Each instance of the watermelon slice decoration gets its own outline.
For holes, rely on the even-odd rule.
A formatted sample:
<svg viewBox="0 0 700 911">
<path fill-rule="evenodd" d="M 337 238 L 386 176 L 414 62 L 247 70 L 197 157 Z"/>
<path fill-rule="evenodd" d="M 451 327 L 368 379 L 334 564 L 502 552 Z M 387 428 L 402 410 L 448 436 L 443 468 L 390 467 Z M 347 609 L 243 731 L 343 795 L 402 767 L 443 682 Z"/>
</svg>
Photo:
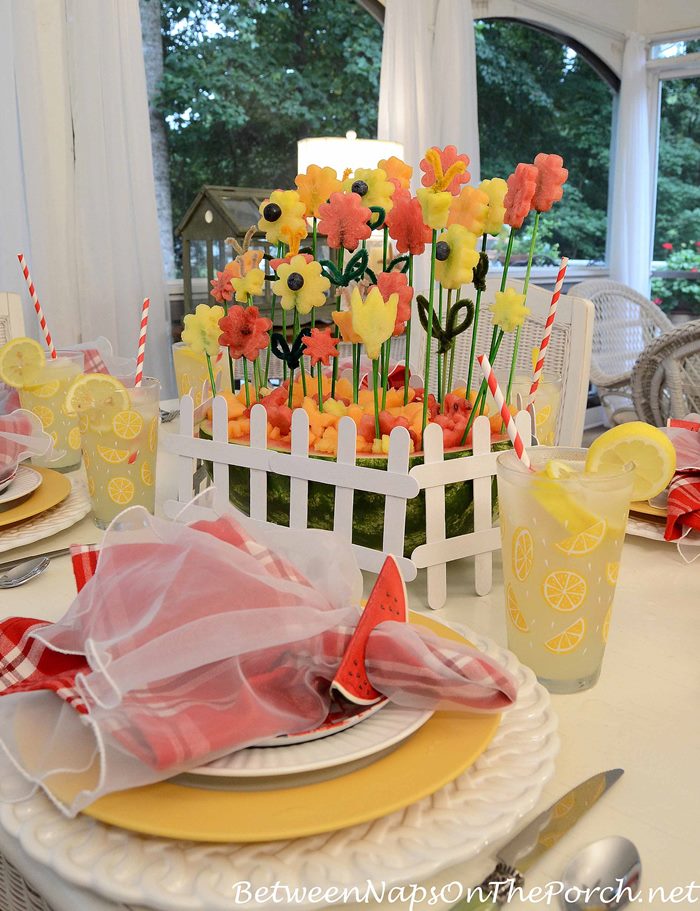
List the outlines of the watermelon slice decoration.
<svg viewBox="0 0 700 911">
<path fill-rule="evenodd" d="M 359 705 L 371 705 L 383 699 L 383 695 L 374 688 L 368 679 L 365 663 L 366 647 L 371 632 L 381 623 L 388 620 L 407 622 L 408 616 L 406 587 L 397 562 L 393 556 L 388 556 L 384 563 L 331 685 L 331 691 L 340 694 L 352 703 Z"/>
</svg>

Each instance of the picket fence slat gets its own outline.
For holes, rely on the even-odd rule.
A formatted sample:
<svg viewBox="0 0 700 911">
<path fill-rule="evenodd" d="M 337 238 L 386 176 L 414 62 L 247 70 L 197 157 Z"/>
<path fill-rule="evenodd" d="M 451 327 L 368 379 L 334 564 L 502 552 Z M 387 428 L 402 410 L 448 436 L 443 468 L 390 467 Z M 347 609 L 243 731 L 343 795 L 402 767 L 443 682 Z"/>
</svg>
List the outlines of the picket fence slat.
<svg viewBox="0 0 700 911">
<path fill-rule="evenodd" d="M 426 543 L 430 544 L 444 541 L 446 536 L 445 501 L 445 486 L 431 486 L 425 490 Z M 446 565 L 443 561 L 427 565 L 427 593 L 428 605 L 433 609 L 438 609 L 444 605 L 447 596 L 446 577 Z M 443 437 L 441 428 L 436 425 L 428 425 L 423 435 L 424 465 L 436 464 L 444 469 L 443 452 Z"/>
<path fill-rule="evenodd" d="M 352 541 L 354 505 L 354 490 L 350 477 L 351 472 L 340 472 L 343 481 L 347 480 L 348 486 L 336 485 L 334 508 L 334 530 L 347 540 Z M 354 469 L 356 458 L 356 426 L 350 417 L 342 417 L 339 423 L 338 430 L 338 444 L 337 463 L 339 467 L 346 466 Z"/>
<path fill-rule="evenodd" d="M 406 502 L 405 498 L 387 495 L 385 499 L 384 527 L 383 538 L 383 552 L 403 556 L 405 532 Z M 406 428 L 396 427 L 391 431 L 387 468 L 387 475 L 408 476 L 410 443 L 410 436 Z"/>
<path fill-rule="evenodd" d="M 195 460 L 204 460 L 213 465 L 213 508 L 193 506 L 187 515 L 210 516 L 228 506 L 230 467 L 249 471 L 251 518 L 263 527 L 267 524 L 269 472 L 289 478 L 289 526 L 298 529 L 308 527 L 309 483 L 316 482 L 334 487 L 332 524 L 335 531 L 351 543 L 354 517 L 357 511 L 356 492 L 366 491 L 385 497 L 381 550 L 352 544 L 360 568 L 378 573 L 388 553 L 395 555 L 406 582 L 415 578 L 418 568 L 426 568 L 428 604 L 433 610 L 443 606 L 447 595 L 447 563 L 467 556 L 475 560 L 475 589 L 479 595 L 489 592 L 492 580 L 492 552 L 500 547 L 499 529 L 492 524 L 492 486 L 496 469 L 497 452 L 492 452 L 489 419 L 481 415 L 474 423 L 472 454 L 445 460 L 441 428 L 430 424 L 425 433 L 424 464 L 410 468 L 410 437 L 405 428 L 395 428 L 391 434 L 386 470 L 357 466 L 356 427 L 351 418 L 343 416 L 338 425 L 337 459 L 315 458 L 308 452 L 309 420 L 304 409 L 297 409 L 292 416 L 291 451 L 268 449 L 266 410 L 259 404 L 251 409 L 250 445 L 238 445 L 228 442 L 227 405 L 221 396 L 195 407 L 191 395 L 181 397 L 179 433 L 163 435 L 164 448 L 178 456 L 177 479 L 177 499 L 165 502 L 166 515 L 173 519 L 192 498 Z M 471 482 L 473 487 L 474 531 L 468 534 L 446 539 L 445 486 Z M 425 499 L 425 544 L 415 548 L 409 556 L 404 556 L 407 501 L 421 494 Z M 523 412 L 516 416 L 516 424 L 526 440 L 531 441 L 530 415 Z M 207 414 L 212 415 L 212 439 L 197 439 L 198 426 Z"/>
</svg>

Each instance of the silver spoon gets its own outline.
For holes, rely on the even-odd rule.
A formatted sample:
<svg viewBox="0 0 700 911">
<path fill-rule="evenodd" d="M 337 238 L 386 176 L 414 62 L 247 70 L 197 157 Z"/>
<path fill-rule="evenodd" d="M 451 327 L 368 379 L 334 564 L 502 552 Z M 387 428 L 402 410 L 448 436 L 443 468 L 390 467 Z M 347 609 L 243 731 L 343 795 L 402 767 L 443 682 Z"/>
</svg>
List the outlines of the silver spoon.
<svg viewBox="0 0 700 911">
<path fill-rule="evenodd" d="M 7 570 L 4 574 L 0 575 L 0 589 L 8 589 L 17 587 L 29 581 L 44 572 L 50 563 L 50 557 L 41 557 L 27 560 Z"/>
<path fill-rule="evenodd" d="M 583 848 L 568 864 L 562 876 L 563 891 L 559 895 L 562 911 L 592 911 L 599 908 L 614 911 L 627 905 L 638 893 L 641 874 L 641 860 L 635 845 L 627 839 L 620 836 L 612 836 L 597 841 Z"/>
</svg>

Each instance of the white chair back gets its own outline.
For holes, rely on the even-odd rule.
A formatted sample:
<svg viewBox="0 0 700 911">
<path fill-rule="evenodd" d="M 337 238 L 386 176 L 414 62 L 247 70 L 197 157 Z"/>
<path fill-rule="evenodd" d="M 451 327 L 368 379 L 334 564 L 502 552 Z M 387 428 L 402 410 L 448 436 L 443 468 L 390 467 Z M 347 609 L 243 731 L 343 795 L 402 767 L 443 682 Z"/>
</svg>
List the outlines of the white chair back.
<svg viewBox="0 0 700 911">
<path fill-rule="evenodd" d="M 557 445 L 577 447 L 581 445 L 587 400 L 593 328 L 594 308 L 590 301 L 564 293 L 559 300 L 545 364 L 545 373 L 562 376 L 562 395 L 555 435 Z M 532 349 L 540 344 L 552 294 L 549 290 L 530 284 L 527 297 L 527 306 L 532 311 L 522 328 L 516 366 L 520 373 L 532 374 Z M 482 295 L 480 316 L 477 334 L 476 354 L 488 353 L 492 331 L 491 313 L 488 306 L 495 301 L 495 294 L 500 288 L 500 276 L 487 279 L 487 289 Z M 494 364 L 499 381 L 505 393 L 513 350 L 515 333 L 508 333 L 504 338 Z M 472 331 L 468 330 L 457 337 L 456 343 L 454 377 L 463 382 L 467 377 Z M 411 358 L 412 371 L 423 374 L 425 358 L 425 335 L 422 328 L 418 329 L 421 343 L 410 346 L 417 356 Z M 482 378 L 478 365 L 475 365 L 471 387 L 478 388 Z M 522 292 L 523 281 L 509 278 L 507 285 Z M 436 368 L 432 366 L 430 390 L 436 391 Z M 435 358 L 431 357 L 431 364 L 436 364 Z"/>
<path fill-rule="evenodd" d="M 20 296 L 18 294 L 6 292 L 0 292 L 0 346 L 5 344 L 11 339 L 25 335 L 24 321 Z"/>
</svg>

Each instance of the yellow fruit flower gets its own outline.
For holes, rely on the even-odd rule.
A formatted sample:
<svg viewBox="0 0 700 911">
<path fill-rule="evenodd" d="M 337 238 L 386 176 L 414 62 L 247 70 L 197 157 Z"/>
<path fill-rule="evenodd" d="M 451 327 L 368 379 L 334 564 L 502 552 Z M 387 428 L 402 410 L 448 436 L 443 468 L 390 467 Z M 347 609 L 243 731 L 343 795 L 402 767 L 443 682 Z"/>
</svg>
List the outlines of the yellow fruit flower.
<svg viewBox="0 0 700 911">
<path fill-rule="evenodd" d="M 277 244 L 281 242 L 288 244 L 292 252 L 298 251 L 299 243 L 308 234 L 305 216 L 306 206 L 296 190 L 275 190 L 271 194 L 269 199 L 263 201 L 259 208 L 262 217 L 258 223 L 258 229 L 266 233 L 266 239 L 271 243 Z"/>
<path fill-rule="evenodd" d="M 396 156 L 392 156 L 388 159 L 384 159 L 378 162 L 378 168 L 384 170 L 388 179 L 394 179 L 398 181 L 401 187 L 408 189 L 413 172 L 413 168 L 405 162 Z"/>
<path fill-rule="evenodd" d="M 421 206 L 424 223 L 432 229 L 437 230 L 446 227 L 450 208 L 453 198 L 452 194 L 446 191 L 436 191 L 432 188 L 422 188 L 417 189 L 417 197 Z"/>
<path fill-rule="evenodd" d="M 201 304 L 196 307 L 195 313 L 184 315 L 184 329 L 181 337 L 183 342 L 196 354 L 207 353 L 210 357 L 216 355 L 219 350 L 219 337 L 221 333 L 218 321 L 224 317 L 224 308 L 219 305 L 210 306 L 205 304 Z"/>
<path fill-rule="evenodd" d="M 354 192 L 361 196 L 363 205 L 369 207 L 375 206 L 382 207 L 386 213 L 390 212 L 393 206 L 392 198 L 395 191 L 395 185 L 387 179 L 387 174 L 382 168 L 368 169 L 359 168 L 354 171 L 354 175 L 343 182 L 343 190 L 347 192 Z M 363 183 L 368 188 L 363 192 L 359 192 L 360 189 L 364 190 Z"/>
<path fill-rule="evenodd" d="M 326 302 L 325 293 L 330 288 L 330 281 L 322 275 L 321 264 L 315 261 L 308 261 L 306 256 L 299 254 L 292 257 L 289 263 L 282 263 L 277 270 L 278 279 L 272 285 L 272 293 L 279 296 L 282 308 L 286 310 L 296 309 L 301 314 L 308 314 L 313 307 L 322 307 Z"/>
<path fill-rule="evenodd" d="M 446 289 L 457 289 L 462 285 L 472 281 L 474 267 L 479 263 L 479 252 L 475 249 L 477 238 L 476 234 L 472 233 L 460 224 L 452 224 L 447 230 L 442 232 L 438 237 L 436 249 L 436 260 L 435 275 L 437 280 Z"/>
<path fill-rule="evenodd" d="M 489 206 L 485 224 L 484 232 L 494 236 L 500 233 L 503 227 L 503 221 L 505 213 L 505 209 L 503 201 L 508 189 L 506 181 L 501 178 L 495 178 L 488 180 L 483 180 L 479 185 L 479 190 L 483 191 L 489 198 L 488 206 Z"/>
<path fill-rule="evenodd" d="M 375 285 L 369 292 L 364 300 L 356 287 L 353 292 L 351 300 L 352 320 L 353 331 L 362 339 L 366 349 L 367 356 L 373 360 L 379 356 L 382 344 L 389 339 L 392 335 L 395 324 L 398 305 L 398 294 L 391 294 L 386 302 Z"/>
<path fill-rule="evenodd" d="M 243 276 L 232 279 L 232 285 L 236 293 L 235 297 L 238 302 L 246 302 L 249 296 L 259 296 L 263 294 L 264 274 L 258 267 Z"/>
<path fill-rule="evenodd" d="M 312 163 L 307 169 L 306 174 L 298 174 L 295 179 L 299 197 L 305 205 L 305 213 L 307 217 L 320 217 L 318 207 L 327 201 L 332 193 L 340 191 L 343 183 L 338 179 L 335 169 L 330 167 L 320 167 Z"/>
<path fill-rule="evenodd" d="M 522 325 L 525 319 L 531 312 L 525 305 L 525 295 L 518 293 L 510 286 L 505 292 L 496 292 L 494 304 L 490 306 L 493 316 L 493 323 L 505 332 L 510 332 Z"/>
<path fill-rule="evenodd" d="M 331 313 L 331 317 L 336 326 L 340 329 L 341 337 L 343 342 L 354 344 L 362 342 L 362 338 L 353 331 L 353 315 L 349 309 L 344 311 L 335 311 Z"/>
<path fill-rule="evenodd" d="M 453 196 L 448 217 L 447 225 L 457 224 L 461 225 L 474 235 L 479 236 L 484 233 L 486 221 L 489 213 L 489 196 L 483 190 L 469 186 L 464 186 L 458 196 Z"/>
</svg>

